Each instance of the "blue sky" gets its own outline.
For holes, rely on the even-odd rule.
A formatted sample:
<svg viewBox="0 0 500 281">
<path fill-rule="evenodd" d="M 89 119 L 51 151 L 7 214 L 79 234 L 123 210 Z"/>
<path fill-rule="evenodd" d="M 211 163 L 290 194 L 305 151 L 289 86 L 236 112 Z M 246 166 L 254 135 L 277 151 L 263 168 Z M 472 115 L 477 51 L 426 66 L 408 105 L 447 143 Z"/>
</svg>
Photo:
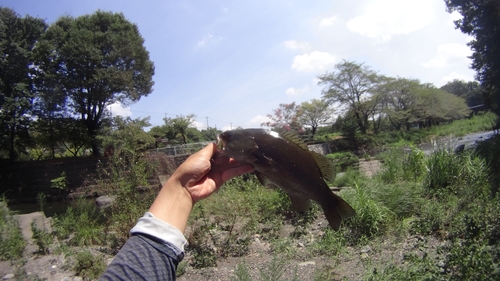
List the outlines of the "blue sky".
<svg viewBox="0 0 500 281">
<path fill-rule="evenodd" d="M 152 0 L 145 1 L 113 0 L 44 1 L 38 0 L 0 0 L 0 5 L 11 8 L 22 16 L 27 14 L 45 19 L 50 24 L 63 15 L 79 16 L 99 10 L 123 13 L 127 19 L 137 25 L 155 66 L 154 91 L 136 103 L 125 107 L 116 104 L 111 106 L 112 113 L 136 118 L 150 116 L 152 125 L 162 125 L 164 116 L 173 117 L 180 115 L 196 114 L 197 128 L 204 129 L 208 125 L 219 129 L 259 127 L 267 115 L 281 103 L 302 102 L 321 98 L 322 87 L 317 85 L 317 76 L 334 70 L 334 65 L 344 59 L 363 63 L 383 75 L 418 79 L 424 83 L 432 83 L 438 87 L 454 79 L 473 80 L 474 72 L 469 68 L 471 51 L 466 45 L 469 38 L 454 28 L 453 20 L 458 15 L 446 13 L 444 0 L 383 0 L 305 1 L 271 0 L 234 1 Z"/>
</svg>

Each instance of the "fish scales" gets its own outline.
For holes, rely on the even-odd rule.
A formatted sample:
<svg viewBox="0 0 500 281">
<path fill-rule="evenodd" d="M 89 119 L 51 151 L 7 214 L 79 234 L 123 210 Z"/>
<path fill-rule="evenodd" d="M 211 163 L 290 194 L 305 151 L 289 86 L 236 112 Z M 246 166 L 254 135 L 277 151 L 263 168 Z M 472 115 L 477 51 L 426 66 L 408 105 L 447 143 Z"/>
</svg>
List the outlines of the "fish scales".
<svg viewBox="0 0 500 281">
<path fill-rule="evenodd" d="M 316 153 L 309 151 L 304 143 L 289 133 L 278 133 L 261 129 L 243 129 L 227 131 L 219 135 L 219 146 L 223 151 L 224 155 L 234 158 L 239 162 L 252 165 L 259 180 L 265 186 L 282 188 L 289 195 L 293 206 L 296 211 L 303 212 L 310 208 L 309 200 L 314 200 L 321 206 L 330 225 L 335 230 L 339 230 L 341 219 L 346 219 L 355 215 L 355 211 L 341 198 L 332 192 L 323 179 L 330 177 L 332 179 L 335 171 L 329 171 L 333 166 L 325 157 Z"/>
</svg>

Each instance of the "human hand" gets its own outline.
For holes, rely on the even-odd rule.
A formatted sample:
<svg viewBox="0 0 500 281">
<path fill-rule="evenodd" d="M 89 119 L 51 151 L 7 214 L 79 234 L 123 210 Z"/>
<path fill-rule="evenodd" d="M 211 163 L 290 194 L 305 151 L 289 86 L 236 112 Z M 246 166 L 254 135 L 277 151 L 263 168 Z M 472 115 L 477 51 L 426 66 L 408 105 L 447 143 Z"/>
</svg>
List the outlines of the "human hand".
<svg viewBox="0 0 500 281">
<path fill-rule="evenodd" d="M 184 163 L 179 166 L 172 176 L 172 178 L 178 181 L 187 191 L 190 194 L 193 204 L 209 196 L 220 188 L 223 183 L 230 179 L 239 175 L 253 171 L 252 165 L 242 165 L 235 160 L 224 156 L 214 157 L 217 151 L 217 145 L 214 143 L 209 143 L 206 147 L 189 157 Z"/>
</svg>

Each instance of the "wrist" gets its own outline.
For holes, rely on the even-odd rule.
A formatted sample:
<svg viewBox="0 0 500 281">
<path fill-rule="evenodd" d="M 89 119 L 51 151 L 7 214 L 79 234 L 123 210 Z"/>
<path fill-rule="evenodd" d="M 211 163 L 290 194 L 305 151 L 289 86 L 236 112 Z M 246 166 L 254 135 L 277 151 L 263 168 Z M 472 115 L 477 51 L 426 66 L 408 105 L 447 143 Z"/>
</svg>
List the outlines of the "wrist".
<svg viewBox="0 0 500 281">
<path fill-rule="evenodd" d="M 170 177 L 162 188 L 149 210 L 155 217 L 170 224 L 178 229 L 182 232 L 184 232 L 189 216 L 194 204 L 190 194 L 181 184 L 175 177 Z"/>
</svg>

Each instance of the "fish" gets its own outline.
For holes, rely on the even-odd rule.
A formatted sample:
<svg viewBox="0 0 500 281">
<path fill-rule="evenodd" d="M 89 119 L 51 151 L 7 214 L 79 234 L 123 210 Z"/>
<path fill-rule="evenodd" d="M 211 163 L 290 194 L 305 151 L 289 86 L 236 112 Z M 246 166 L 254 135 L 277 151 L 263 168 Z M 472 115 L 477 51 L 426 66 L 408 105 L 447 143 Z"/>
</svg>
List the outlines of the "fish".
<svg viewBox="0 0 500 281">
<path fill-rule="evenodd" d="M 294 210 L 301 213 L 310 209 L 311 199 L 320 205 L 330 226 L 335 231 L 339 230 L 342 220 L 355 216 L 355 210 L 339 196 L 332 192 L 324 180 L 333 181 L 336 175 L 334 164 L 323 155 L 309 150 L 307 146 L 295 133 L 288 131 L 274 131 L 261 128 L 253 129 L 240 129 L 225 131 L 219 135 L 217 144 L 221 154 L 230 157 L 243 164 L 249 164 L 253 166 L 255 175 L 264 186 L 274 188 L 279 187 L 289 195 Z"/>
</svg>

